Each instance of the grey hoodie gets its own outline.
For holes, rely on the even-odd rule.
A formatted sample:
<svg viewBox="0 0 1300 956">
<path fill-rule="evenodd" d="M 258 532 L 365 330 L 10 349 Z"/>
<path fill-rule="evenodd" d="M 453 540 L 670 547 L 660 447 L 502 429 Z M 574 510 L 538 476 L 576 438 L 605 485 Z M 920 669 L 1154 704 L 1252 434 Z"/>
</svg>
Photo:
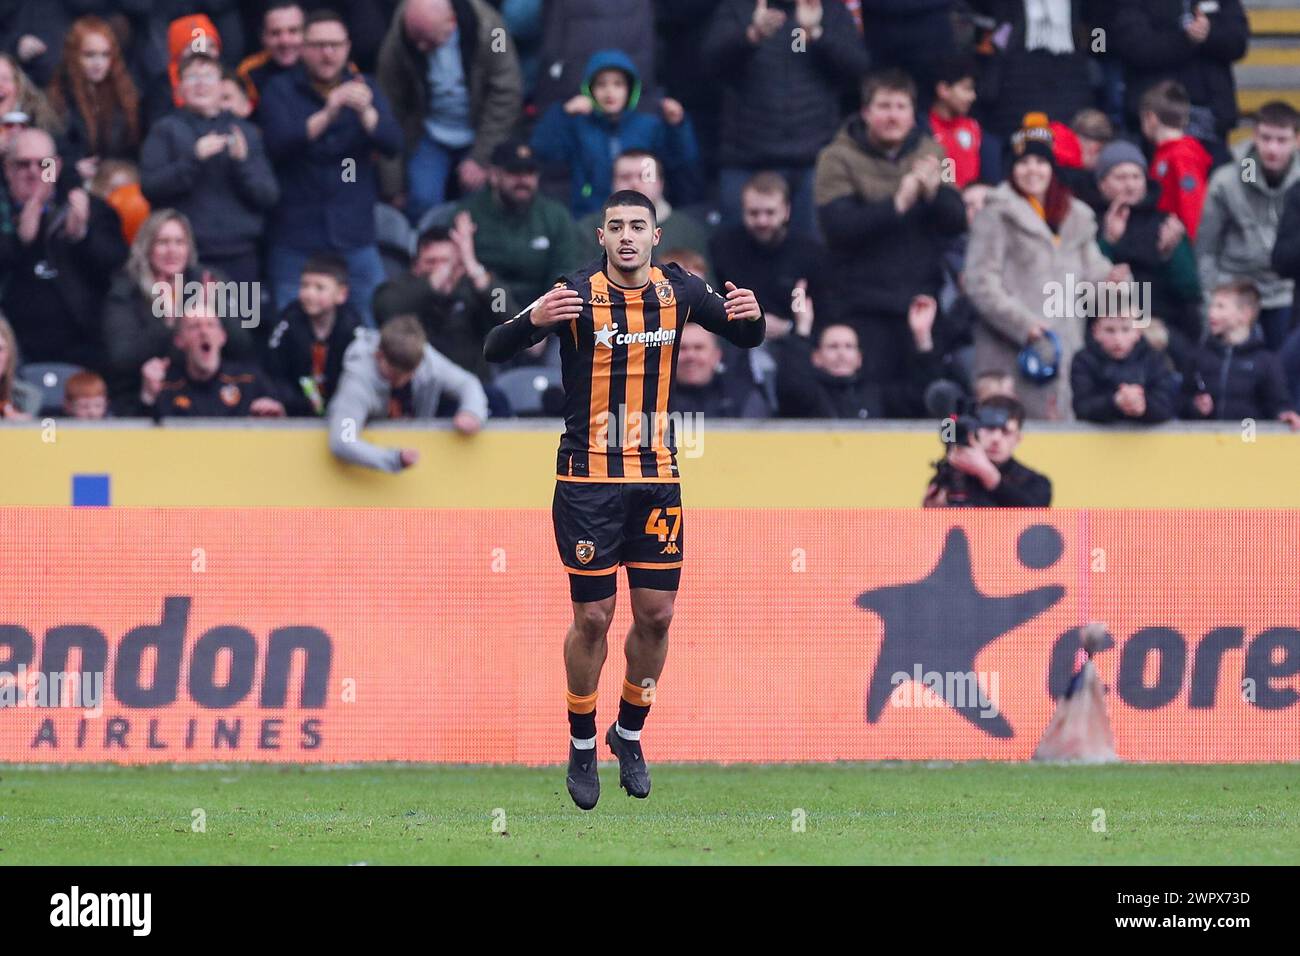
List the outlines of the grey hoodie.
<svg viewBox="0 0 1300 956">
<path fill-rule="evenodd" d="M 1271 258 L 1287 189 L 1300 180 L 1300 156 L 1294 157 L 1277 188 L 1269 187 L 1253 143 L 1244 143 L 1234 150 L 1236 161 L 1223 166 L 1211 176 L 1195 243 L 1202 288 L 1207 300 L 1218 283 L 1238 277 L 1250 278 L 1259 286 L 1263 308 L 1283 307 L 1291 302 L 1293 289 L 1292 280 L 1280 278 L 1271 268 Z M 1248 167 L 1253 174 L 1249 183 L 1243 173 Z M 1253 160 L 1253 167 L 1242 166 L 1245 160 Z"/>
<path fill-rule="evenodd" d="M 400 449 L 376 446 L 361 439 L 361 431 L 368 420 L 387 417 L 391 386 L 380 374 L 375 360 L 381 334 L 376 330 L 360 329 L 344 354 L 342 375 L 328 410 L 329 445 L 332 454 L 347 462 L 389 472 L 401 471 Z M 449 392 L 459 399 L 459 410 L 470 412 L 485 421 L 488 416 L 487 397 L 477 377 L 453 363 L 427 343 L 423 359 L 411 379 L 415 418 L 432 419 L 437 411 L 443 391 Z"/>
</svg>

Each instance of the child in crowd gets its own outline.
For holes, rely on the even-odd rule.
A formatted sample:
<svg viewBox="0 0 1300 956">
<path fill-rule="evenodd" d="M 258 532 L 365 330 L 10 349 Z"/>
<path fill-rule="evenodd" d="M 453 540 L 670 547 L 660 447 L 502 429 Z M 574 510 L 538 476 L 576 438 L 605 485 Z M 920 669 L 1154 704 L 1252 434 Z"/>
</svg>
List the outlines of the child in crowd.
<svg viewBox="0 0 1300 956">
<path fill-rule="evenodd" d="M 1191 110 L 1191 101 L 1184 87 L 1175 81 L 1165 81 L 1152 86 L 1140 99 L 1139 114 L 1142 134 L 1154 149 L 1150 175 L 1162 186 L 1158 210 L 1175 214 L 1185 225 L 1189 239 L 1195 241 L 1207 189 L 1208 175 L 1213 164 L 1211 156 L 1195 138 L 1186 134 Z"/>
<path fill-rule="evenodd" d="M 1153 424 L 1167 421 L 1175 415 L 1179 401 L 1179 382 L 1164 354 L 1151 346 L 1136 323 L 1132 310 L 1119 309 L 1113 314 L 1101 314 L 1091 318 L 1089 342 L 1073 359 L 1070 370 L 1073 407 L 1077 419 L 1099 423 L 1130 422 Z"/>
<path fill-rule="evenodd" d="M 360 316 L 348 302 L 348 273 L 346 263 L 338 256 L 322 254 L 309 258 L 302 271 L 297 300 L 285 308 L 268 341 L 268 366 L 287 413 L 292 416 L 321 415 L 334 392 L 342 372 L 343 354 L 362 324 Z"/>
<path fill-rule="evenodd" d="M 1250 280 L 1235 279 L 1213 290 L 1207 317 L 1209 335 L 1196 352 L 1184 383 L 1187 416 L 1195 419 L 1234 420 L 1275 418 L 1285 422 L 1294 430 L 1300 427 L 1300 415 L 1294 410 L 1280 365 L 1275 355 L 1265 347 L 1262 335 L 1255 325 L 1261 304 L 1258 290 Z"/>
</svg>

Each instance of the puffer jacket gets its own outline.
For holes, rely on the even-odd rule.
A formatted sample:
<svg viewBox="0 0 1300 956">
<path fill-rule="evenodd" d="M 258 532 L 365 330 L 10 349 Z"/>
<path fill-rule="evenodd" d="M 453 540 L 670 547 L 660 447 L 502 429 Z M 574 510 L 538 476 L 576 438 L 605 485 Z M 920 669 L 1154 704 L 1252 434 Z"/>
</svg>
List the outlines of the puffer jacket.
<svg viewBox="0 0 1300 956">
<path fill-rule="evenodd" d="M 1271 419 L 1293 407 L 1281 367 L 1275 354 L 1266 348 L 1260 327 L 1255 325 L 1246 341 L 1234 346 L 1215 336 L 1208 337 L 1195 354 L 1191 365 L 1184 377 L 1185 418 L 1238 421 L 1245 419 Z M 1193 396 L 1202 391 L 1208 392 L 1214 402 L 1210 416 L 1203 416 L 1193 405 Z"/>
<path fill-rule="evenodd" d="M 1167 421 L 1177 413 L 1180 403 L 1179 380 L 1164 354 L 1150 346 L 1145 338 L 1139 338 L 1127 357 L 1117 360 L 1108 355 L 1091 336 L 1087 346 L 1075 355 L 1070 367 L 1073 408 L 1077 419 L 1101 423 L 1138 421 L 1149 424 Z M 1115 393 L 1122 384 L 1134 384 L 1143 386 L 1146 403 L 1146 414 L 1136 419 L 1124 415 L 1114 404 Z"/>
</svg>

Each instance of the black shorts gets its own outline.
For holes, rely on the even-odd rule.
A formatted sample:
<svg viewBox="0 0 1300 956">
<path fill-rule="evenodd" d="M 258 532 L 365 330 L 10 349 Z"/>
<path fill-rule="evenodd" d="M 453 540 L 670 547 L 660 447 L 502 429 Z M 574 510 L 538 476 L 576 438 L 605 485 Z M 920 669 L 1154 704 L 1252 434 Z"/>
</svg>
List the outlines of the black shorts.
<svg viewBox="0 0 1300 956">
<path fill-rule="evenodd" d="M 676 591 L 680 580 L 684 527 L 679 483 L 589 482 L 557 481 L 553 503 L 553 521 L 558 552 L 569 574 L 572 601 L 579 602 L 600 601 L 615 594 L 618 566 L 626 565 L 629 587 Z"/>
</svg>

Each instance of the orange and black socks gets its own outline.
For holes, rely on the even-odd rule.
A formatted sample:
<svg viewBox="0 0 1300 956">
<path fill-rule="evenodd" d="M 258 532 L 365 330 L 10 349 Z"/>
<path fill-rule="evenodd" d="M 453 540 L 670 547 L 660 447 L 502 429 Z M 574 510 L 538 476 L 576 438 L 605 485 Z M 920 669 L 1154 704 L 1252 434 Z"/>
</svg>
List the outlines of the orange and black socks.
<svg viewBox="0 0 1300 956">
<path fill-rule="evenodd" d="M 595 707 L 596 709 L 597 691 L 583 697 L 566 691 L 566 698 L 572 743 L 579 750 L 594 749 L 596 736 Z"/>
<path fill-rule="evenodd" d="M 655 690 L 654 685 L 641 686 L 631 683 L 625 678 L 620 699 L 616 732 L 626 740 L 639 740 L 644 723 L 654 698 Z"/>
</svg>

